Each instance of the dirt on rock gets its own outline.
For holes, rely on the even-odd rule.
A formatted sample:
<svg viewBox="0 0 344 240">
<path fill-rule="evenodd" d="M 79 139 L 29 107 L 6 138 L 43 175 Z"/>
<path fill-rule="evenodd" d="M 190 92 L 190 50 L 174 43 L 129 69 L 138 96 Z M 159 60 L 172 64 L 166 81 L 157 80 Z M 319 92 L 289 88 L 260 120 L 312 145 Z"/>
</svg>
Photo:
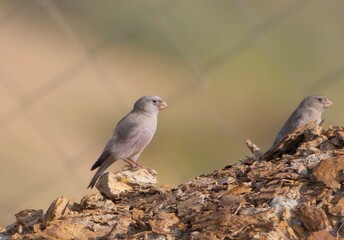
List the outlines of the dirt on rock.
<svg viewBox="0 0 344 240">
<path fill-rule="evenodd" d="M 157 185 L 157 172 L 149 169 L 125 169 L 119 172 L 104 174 L 96 185 L 101 193 L 86 195 L 78 204 L 64 197 L 54 200 L 45 214 L 40 210 L 24 210 L 16 214 L 17 222 L 1 230 L 0 239 L 272 239 L 338 239 L 344 237 L 344 193 L 343 189 L 344 173 L 344 127 L 331 127 L 325 130 L 314 124 L 310 124 L 289 135 L 266 153 L 261 152 L 257 146 L 249 140 L 247 144 L 252 153 L 238 162 L 208 174 L 200 175 L 193 180 L 173 187 Z"/>
</svg>

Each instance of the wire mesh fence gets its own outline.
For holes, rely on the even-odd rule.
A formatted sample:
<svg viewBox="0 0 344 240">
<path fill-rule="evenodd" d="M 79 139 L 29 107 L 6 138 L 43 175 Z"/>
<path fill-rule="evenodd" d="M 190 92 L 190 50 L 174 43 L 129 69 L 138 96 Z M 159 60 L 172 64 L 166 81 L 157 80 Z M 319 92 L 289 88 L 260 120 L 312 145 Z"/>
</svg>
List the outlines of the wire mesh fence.
<svg viewBox="0 0 344 240">
<path fill-rule="evenodd" d="M 141 157 L 143 164 L 158 170 L 162 182 L 173 184 L 190 179 L 196 175 L 238 160 L 246 154 L 244 141 L 248 138 L 253 138 L 264 147 L 268 147 L 276 132 L 292 109 L 304 95 L 314 92 L 324 93 L 336 103 L 342 100 L 344 50 L 343 45 L 344 3 L 338 0 L 328 2 L 301 0 L 280 2 L 266 1 L 259 3 L 247 0 L 229 1 L 142 1 L 134 4 L 127 1 L 106 1 L 101 4 L 90 1 L 5 1 L 1 3 L 0 22 L 0 63 L 0 79 L 2 98 L 0 117 L 0 130 L 2 167 L 1 176 L 4 191 L 0 199 L 0 224 L 5 225 L 9 223 L 14 213 L 23 208 L 47 207 L 51 200 L 66 193 L 77 199 L 86 193 L 86 187 L 91 176 L 89 168 L 96 159 L 117 121 L 130 110 L 134 101 L 143 94 L 154 93 L 161 95 L 171 107 L 159 115 L 159 129 L 153 142 Z M 344 112 L 338 109 L 327 114 L 328 124 L 340 124 Z"/>
</svg>

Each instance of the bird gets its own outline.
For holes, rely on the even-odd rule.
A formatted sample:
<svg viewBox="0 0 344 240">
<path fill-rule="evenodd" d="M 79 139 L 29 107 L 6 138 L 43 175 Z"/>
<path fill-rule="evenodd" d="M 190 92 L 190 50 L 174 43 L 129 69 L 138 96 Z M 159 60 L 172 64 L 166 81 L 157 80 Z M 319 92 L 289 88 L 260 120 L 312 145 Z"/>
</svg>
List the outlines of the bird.
<svg viewBox="0 0 344 240">
<path fill-rule="evenodd" d="M 333 103 L 327 98 L 321 95 L 315 94 L 307 96 L 303 99 L 299 105 L 290 116 L 281 129 L 277 135 L 273 143 L 272 147 L 276 146 L 285 136 L 293 132 L 300 127 L 312 122 L 316 122 L 317 124 L 321 124 L 321 116 L 325 109 L 333 105 Z"/>
<path fill-rule="evenodd" d="M 162 100 L 159 96 L 143 96 L 135 102 L 132 110 L 118 122 L 112 134 L 100 156 L 91 169 L 91 171 L 99 168 L 88 185 L 88 188 L 93 188 L 98 179 L 109 166 L 118 160 L 123 160 L 133 167 L 140 166 L 136 161 L 137 161 L 140 155 L 153 138 L 157 128 L 157 118 L 159 111 L 168 107 L 167 103 Z"/>
</svg>

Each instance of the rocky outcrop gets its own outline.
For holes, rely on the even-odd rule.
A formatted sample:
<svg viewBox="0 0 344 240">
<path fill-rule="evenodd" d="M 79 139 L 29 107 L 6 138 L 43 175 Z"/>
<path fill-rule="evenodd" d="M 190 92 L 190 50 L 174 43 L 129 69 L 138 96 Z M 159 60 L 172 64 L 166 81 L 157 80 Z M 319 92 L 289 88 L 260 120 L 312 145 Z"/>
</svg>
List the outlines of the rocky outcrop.
<svg viewBox="0 0 344 240">
<path fill-rule="evenodd" d="M 16 215 L 17 221 L 0 232 L 0 239 L 152 239 L 300 239 L 334 239 L 344 237 L 344 192 L 342 186 L 344 179 L 344 128 L 335 126 L 324 130 L 314 124 L 310 124 L 288 136 L 279 144 L 264 154 L 249 140 L 248 145 L 254 155 L 243 158 L 240 162 L 227 166 L 212 173 L 198 176 L 194 180 L 174 187 L 156 185 L 156 172 L 148 169 L 125 169 L 121 172 L 104 174 L 96 185 L 101 194 L 86 195 L 79 204 L 62 197 L 55 200 L 45 214 L 40 210 L 24 210 Z"/>
</svg>

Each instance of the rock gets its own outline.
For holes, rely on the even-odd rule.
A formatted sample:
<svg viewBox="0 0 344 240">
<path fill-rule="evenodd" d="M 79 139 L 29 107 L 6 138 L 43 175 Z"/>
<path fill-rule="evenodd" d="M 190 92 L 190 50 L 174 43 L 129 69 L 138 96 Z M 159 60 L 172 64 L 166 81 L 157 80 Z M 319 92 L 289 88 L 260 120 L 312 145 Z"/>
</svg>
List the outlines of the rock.
<svg viewBox="0 0 344 240">
<path fill-rule="evenodd" d="M 330 213 L 335 216 L 337 216 L 344 217 L 344 197 L 342 197 L 338 202 L 334 204 L 329 206 L 329 213 Z"/>
<path fill-rule="evenodd" d="M 37 231 L 37 228 L 34 228 L 35 225 L 42 223 L 43 217 L 43 210 L 40 210 L 28 209 L 26 210 L 20 211 L 19 213 L 15 214 L 17 221 L 12 230 L 17 228 L 18 232 L 18 233 L 23 234 L 28 232 Z"/>
<path fill-rule="evenodd" d="M 124 217 L 118 216 L 116 219 L 115 223 L 110 232 L 105 235 L 104 238 L 107 239 L 125 239 L 128 232 L 128 228 L 131 223 L 131 219 Z M 125 216 L 124 214 L 123 216 Z"/>
<path fill-rule="evenodd" d="M 272 147 L 263 155 L 262 159 L 270 160 L 274 158 L 278 158 L 282 156 L 284 154 L 294 154 L 297 150 L 301 143 L 305 143 L 312 140 L 317 136 L 320 134 L 322 126 L 317 125 L 319 124 L 314 123 L 310 123 L 308 124 L 303 126 L 293 132 L 293 133 L 289 134 L 282 139 L 281 142 L 276 145 Z"/>
<path fill-rule="evenodd" d="M 179 223 L 179 218 L 173 213 L 161 212 L 156 215 L 151 219 L 148 222 L 149 225 L 154 233 L 165 235 L 171 235 L 173 226 Z"/>
<path fill-rule="evenodd" d="M 88 239 L 95 238 L 96 234 L 87 228 L 85 223 L 82 223 L 81 218 L 79 222 L 75 221 L 74 221 L 70 218 L 66 220 L 57 220 L 52 223 L 51 222 L 49 227 L 47 227 L 41 236 L 44 238 L 51 239 Z M 98 234 L 105 234 L 105 232 L 103 231 L 99 231 Z M 33 238 L 33 235 L 29 236 Z"/>
<path fill-rule="evenodd" d="M 330 142 L 335 146 L 338 147 L 343 146 L 344 142 L 344 131 L 338 131 L 331 140 Z"/>
<path fill-rule="evenodd" d="M 226 166 L 211 173 L 201 175 L 192 180 L 173 187 L 167 186 L 157 186 L 156 171 L 147 169 L 124 169 L 120 172 L 104 174 L 97 183 L 97 187 L 101 193 L 88 194 L 81 199 L 80 203 L 74 203 L 63 196 L 53 202 L 44 216 L 42 210 L 25 210 L 16 215 L 18 221 L 0 231 L 0 239 L 155 239 L 203 239 L 293 239 L 331 239 L 344 237 L 344 192 L 342 186 L 344 179 L 344 154 L 343 127 L 331 127 L 323 131 L 317 126 L 311 125 L 302 128 L 289 135 L 274 148 L 270 149 L 268 158 L 259 159 L 260 149 L 250 141 L 248 144 L 253 156 L 246 156 L 243 161 Z M 45 228 L 40 228 L 42 221 Z"/>
<path fill-rule="evenodd" d="M 344 156 L 340 156 L 333 158 L 329 158 L 322 160 L 318 166 L 314 169 L 313 174 L 316 178 L 317 180 L 322 182 L 328 187 L 336 191 L 337 190 L 341 187 L 341 183 L 343 179 L 344 173 Z"/>
<path fill-rule="evenodd" d="M 295 199 L 289 198 L 287 198 L 283 196 L 277 196 L 271 200 L 271 205 L 274 209 L 275 212 L 279 218 L 286 217 L 282 215 L 286 213 L 285 212 L 286 210 L 290 211 L 290 210 L 295 208 L 298 204 L 298 203 Z M 290 216 L 287 217 L 290 218 Z"/>
<path fill-rule="evenodd" d="M 157 171 L 153 170 L 141 168 L 134 168 L 136 169 L 131 169 L 115 172 L 117 173 L 109 173 L 103 174 L 97 182 L 96 187 L 103 196 L 109 199 L 114 200 L 119 198 L 120 194 L 125 192 L 137 190 L 141 188 L 146 188 L 157 184 Z"/>
<path fill-rule="evenodd" d="M 303 204 L 298 208 L 300 217 L 303 223 L 308 230 L 314 232 L 312 231 L 317 231 L 322 230 L 327 228 L 328 224 L 328 219 L 326 214 L 324 210 L 322 209 L 313 207 L 307 204 Z"/>
<path fill-rule="evenodd" d="M 250 140 L 247 140 L 246 143 L 247 146 L 253 155 L 253 159 L 256 160 L 257 160 L 261 159 L 264 154 L 264 152 L 262 152 L 260 148 Z"/>
<path fill-rule="evenodd" d="M 309 240 L 333 240 L 338 239 L 336 238 L 329 233 L 329 232 L 325 230 L 321 230 L 321 231 L 314 232 L 306 239 Z"/>
<path fill-rule="evenodd" d="M 208 197 L 207 195 L 197 192 L 196 193 L 190 196 L 186 199 L 179 202 L 179 206 L 177 207 L 178 211 L 178 216 L 181 217 L 189 217 L 194 214 L 200 211 L 205 205 L 206 200 Z"/>
<path fill-rule="evenodd" d="M 59 218 L 63 215 L 68 213 L 69 209 L 68 208 L 69 200 L 65 197 L 63 196 L 53 201 L 48 209 L 46 214 L 44 215 L 44 219 L 42 224 L 42 228 L 45 228 L 47 224 Z"/>
<path fill-rule="evenodd" d="M 229 208 L 231 208 L 233 206 L 237 206 L 245 203 L 245 199 L 242 196 L 238 195 L 233 195 L 229 194 L 227 195 L 223 195 L 220 199 L 219 204 L 224 207 Z"/>
<path fill-rule="evenodd" d="M 103 204 L 102 197 L 97 193 L 92 193 L 94 194 L 89 194 L 84 196 L 81 200 L 80 205 L 83 209 L 93 209 L 100 208 L 102 207 L 104 203 Z"/>
</svg>

